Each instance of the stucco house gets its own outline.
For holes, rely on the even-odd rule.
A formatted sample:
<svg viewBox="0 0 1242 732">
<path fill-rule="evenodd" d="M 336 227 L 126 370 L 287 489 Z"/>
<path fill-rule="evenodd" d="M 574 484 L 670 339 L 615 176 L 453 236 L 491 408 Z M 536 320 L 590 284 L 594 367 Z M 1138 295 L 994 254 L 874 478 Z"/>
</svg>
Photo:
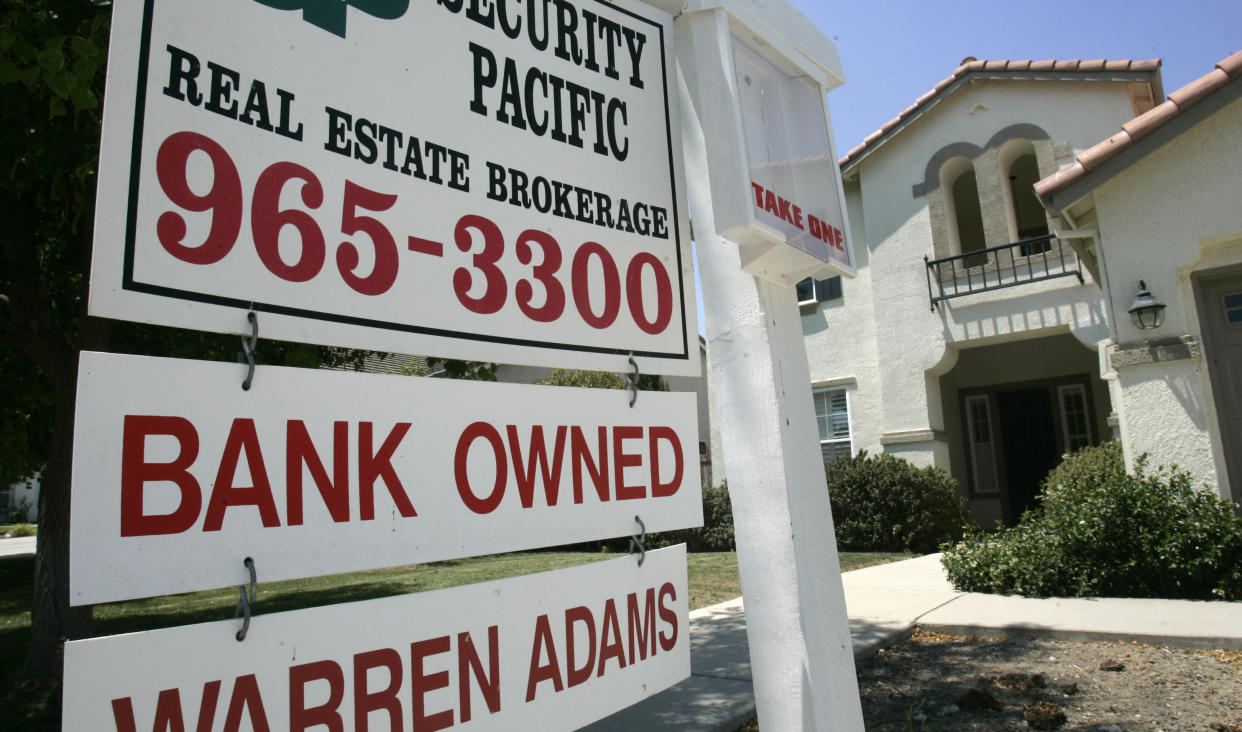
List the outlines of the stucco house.
<svg viewBox="0 0 1242 732">
<path fill-rule="evenodd" d="M 1215 68 L 1082 153 L 1069 165 L 1034 185 L 1038 196 L 1055 218 L 1053 227 L 1082 231 L 1081 245 L 1097 262 L 1109 330 L 1101 349 L 1101 366 L 1107 379 L 1126 457 L 1147 453 L 1152 464 L 1178 464 L 1230 500 L 1242 502 L 1242 50 L 1218 63 Z M 1141 286 L 1165 308 L 1160 323 L 1144 328 L 1128 313 Z"/>
<path fill-rule="evenodd" d="M 1049 217 L 1032 187 L 1131 120 L 1163 102 L 1159 61 L 983 61 L 967 58 L 954 72 L 840 160 L 858 276 L 848 281 L 805 282 L 799 286 L 803 331 L 825 459 L 860 450 L 893 452 L 919 465 L 939 465 L 959 480 L 974 518 L 982 524 L 1012 523 L 1032 501 L 1041 479 L 1066 451 L 1113 437 L 1121 422 L 1111 397 L 1103 345 L 1115 339 L 1117 309 L 1109 301 L 1094 235 Z"/>
</svg>

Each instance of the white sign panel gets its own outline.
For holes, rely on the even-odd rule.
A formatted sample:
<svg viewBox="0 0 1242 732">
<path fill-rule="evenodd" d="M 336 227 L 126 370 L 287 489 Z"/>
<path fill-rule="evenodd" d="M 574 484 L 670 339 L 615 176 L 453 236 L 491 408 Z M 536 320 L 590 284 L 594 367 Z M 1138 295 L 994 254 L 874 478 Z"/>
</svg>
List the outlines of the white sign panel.
<svg viewBox="0 0 1242 732">
<path fill-rule="evenodd" d="M 573 730 L 661 691 L 690 675 L 685 545 L 649 552 L 642 567 L 630 556 L 567 569 L 436 591 L 255 617 L 243 642 L 233 640 L 240 621 L 227 621 L 66 643 L 63 730 L 267 730 L 350 729 Z"/>
<path fill-rule="evenodd" d="M 113 16 L 89 311 L 96 315 L 222 332 L 244 332 L 247 310 L 258 310 L 264 335 L 279 339 L 500 362 L 622 370 L 626 354 L 640 355 L 646 373 L 698 374 L 694 315 L 673 67 L 671 16 L 634 0 L 559 0 L 555 3 L 377 0 L 117 0 Z"/>
<path fill-rule="evenodd" d="M 629 535 L 637 530 L 636 514 L 652 532 L 701 525 L 702 514 L 697 465 L 696 396 L 691 393 L 642 392 L 631 409 L 628 391 L 489 383 L 259 366 L 249 392 L 239 388 L 247 369 L 243 365 L 84 352 L 80 361 L 71 504 L 71 603 L 86 604 L 241 584 L 249 577 L 242 560 L 253 557 L 261 580 L 268 581 L 458 558 Z"/>
</svg>

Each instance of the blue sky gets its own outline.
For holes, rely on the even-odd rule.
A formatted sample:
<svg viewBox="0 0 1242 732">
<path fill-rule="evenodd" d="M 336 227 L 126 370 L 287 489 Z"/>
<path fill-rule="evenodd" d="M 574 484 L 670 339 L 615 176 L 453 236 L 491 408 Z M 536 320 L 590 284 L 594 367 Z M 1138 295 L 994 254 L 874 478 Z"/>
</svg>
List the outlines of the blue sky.
<svg viewBox="0 0 1242 732">
<path fill-rule="evenodd" d="M 1022 2 L 968 0 L 919 2 L 884 0 L 791 0 L 820 30 L 837 44 L 847 83 L 828 94 L 839 155 L 845 153 L 952 72 L 966 55 L 984 59 L 1163 59 L 1162 75 L 1166 94 L 1210 71 L 1216 62 L 1242 48 L 1242 0 L 1097 0 Z"/>
</svg>

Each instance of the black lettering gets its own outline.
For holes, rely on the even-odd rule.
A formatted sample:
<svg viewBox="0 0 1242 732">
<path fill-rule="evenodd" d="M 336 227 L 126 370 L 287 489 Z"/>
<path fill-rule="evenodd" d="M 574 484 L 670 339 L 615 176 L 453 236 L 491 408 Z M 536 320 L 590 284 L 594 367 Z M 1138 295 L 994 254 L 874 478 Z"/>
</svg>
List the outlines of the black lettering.
<svg viewBox="0 0 1242 732">
<path fill-rule="evenodd" d="M 240 87 L 240 75 L 235 71 L 208 61 L 207 66 L 211 73 L 210 94 L 204 108 L 215 113 L 234 119 L 238 117 L 238 104 L 232 97 L 232 93 Z"/>
<path fill-rule="evenodd" d="M 467 45 L 473 57 L 474 83 L 474 94 L 470 105 L 470 110 L 481 115 L 487 116 L 487 108 L 483 101 L 483 87 L 494 87 L 496 80 L 495 58 L 491 51 L 486 48 L 472 42 Z"/>
<path fill-rule="evenodd" d="M 203 97 L 197 88 L 196 78 L 201 70 L 200 62 L 195 56 L 171 45 L 165 46 L 170 55 L 170 67 L 168 84 L 163 90 L 164 94 L 180 101 L 186 101 L 195 106 L 199 106 L 202 102 Z"/>
<path fill-rule="evenodd" d="M 254 80 L 251 85 L 244 110 L 238 119 L 243 123 L 253 125 L 265 131 L 273 131 L 269 115 L 265 86 L 262 81 Z"/>
<path fill-rule="evenodd" d="M 346 139 L 346 135 L 351 131 L 352 117 L 347 113 L 328 107 L 324 107 L 328 117 L 328 137 L 323 149 L 346 156 L 351 156 L 351 143 Z"/>
</svg>

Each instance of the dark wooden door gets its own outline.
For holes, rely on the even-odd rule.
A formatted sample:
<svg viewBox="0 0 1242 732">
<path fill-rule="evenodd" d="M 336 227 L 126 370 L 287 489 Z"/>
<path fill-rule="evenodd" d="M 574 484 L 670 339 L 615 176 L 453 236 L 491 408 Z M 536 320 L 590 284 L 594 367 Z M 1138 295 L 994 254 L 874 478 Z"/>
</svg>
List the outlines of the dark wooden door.
<svg viewBox="0 0 1242 732">
<path fill-rule="evenodd" d="M 1001 438 L 1005 467 L 1005 491 L 1002 503 L 1006 525 L 1014 525 L 1025 510 L 1033 506 L 1042 480 L 1057 463 L 1059 456 L 1056 440 L 1052 400 L 1047 386 L 999 393 L 997 399 L 1001 430 Z"/>
</svg>

